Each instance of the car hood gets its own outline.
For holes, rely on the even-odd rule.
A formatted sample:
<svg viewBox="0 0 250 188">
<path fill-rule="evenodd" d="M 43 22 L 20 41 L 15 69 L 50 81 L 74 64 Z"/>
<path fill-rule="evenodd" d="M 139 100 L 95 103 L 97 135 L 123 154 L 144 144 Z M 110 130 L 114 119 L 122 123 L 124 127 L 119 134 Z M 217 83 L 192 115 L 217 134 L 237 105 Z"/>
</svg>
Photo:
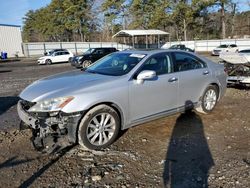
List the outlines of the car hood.
<svg viewBox="0 0 250 188">
<path fill-rule="evenodd" d="M 222 49 L 220 48 L 217 48 L 213 49 L 213 51 L 222 51 Z"/>
<path fill-rule="evenodd" d="M 70 95 L 78 90 L 82 90 L 81 91 L 85 88 L 92 87 L 99 84 L 109 81 L 113 80 L 114 77 L 105 75 L 89 73 L 77 70 L 75 71 L 67 72 L 48 77 L 45 78 L 40 80 L 36 81 L 30 85 L 21 92 L 20 97 L 21 98 L 28 101 L 35 102 L 52 98 L 54 98 L 66 96 L 70 96 Z"/>
<path fill-rule="evenodd" d="M 43 56 L 38 59 L 40 60 L 45 59 L 51 56 L 49 55 L 45 56 Z"/>
</svg>

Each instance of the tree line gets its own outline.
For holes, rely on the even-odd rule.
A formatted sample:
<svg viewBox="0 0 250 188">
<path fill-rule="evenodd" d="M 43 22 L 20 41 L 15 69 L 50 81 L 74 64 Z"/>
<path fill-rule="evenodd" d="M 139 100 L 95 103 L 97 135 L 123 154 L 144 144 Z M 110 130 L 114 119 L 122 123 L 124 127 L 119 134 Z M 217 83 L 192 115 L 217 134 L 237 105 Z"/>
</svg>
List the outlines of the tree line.
<svg viewBox="0 0 250 188">
<path fill-rule="evenodd" d="M 52 0 L 50 4 L 37 10 L 31 10 L 27 12 L 24 18 L 23 35 L 24 42 L 53 41 L 110 41 L 112 36 L 121 29 L 158 29 L 170 32 L 172 40 L 216 39 L 221 38 L 226 38 L 241 37 L 244 35 L 250 35 L 250 11 L 239 12 L 241 4 L 233 0 Z M 244 5 L 250 8 L 250 3 Z"/>
</svg>

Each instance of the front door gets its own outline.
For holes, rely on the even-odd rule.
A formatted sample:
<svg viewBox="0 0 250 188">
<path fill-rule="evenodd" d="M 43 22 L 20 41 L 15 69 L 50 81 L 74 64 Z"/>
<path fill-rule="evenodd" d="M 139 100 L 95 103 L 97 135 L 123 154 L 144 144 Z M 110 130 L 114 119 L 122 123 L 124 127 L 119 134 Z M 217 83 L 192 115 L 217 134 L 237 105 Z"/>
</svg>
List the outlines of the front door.
<svg viewBox="0 0 250 188">
<path fill-rule="evenodd" d="M 129 83 L 129 106 L 130 118 L 132 121 L 137 121 L 141 119 L 149 117 L 153 115 L 156 115 L 163 112 L 177 108 L 178 84 L 178 73 L 173 73 L 173 64 L 169 53 L 162 53 L 155 56 L 150 57 L 138 71 L 137 75 L 144 70 L 151 70 L 155 71 L 157 75 L 155 79 L 150 80 L 146 80 L 142 83 L 138 83 L 135 76 Z"/>
</svg>

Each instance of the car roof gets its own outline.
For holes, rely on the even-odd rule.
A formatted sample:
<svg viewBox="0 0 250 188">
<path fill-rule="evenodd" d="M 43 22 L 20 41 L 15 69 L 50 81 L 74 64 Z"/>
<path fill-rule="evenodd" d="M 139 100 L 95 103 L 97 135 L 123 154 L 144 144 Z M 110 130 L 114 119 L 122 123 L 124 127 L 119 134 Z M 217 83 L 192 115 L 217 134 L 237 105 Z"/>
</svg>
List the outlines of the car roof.
<svg viewBox="0 0 250 188">
<path fill-rule="evenodd" d="M 95 48 L 91 48 L 94 49 L 117 49 L 114 47 L 97 47 Z"/>
<path fill-rule="evenodd" d="M 51 49 L 53 50 L 49 50 L 52 51 L 67 51 L 67 49 Z"/>
<path fill-rule="evenodd" d="M 131 50 L 127 50 L 116 52 L 117 53 L 137 53 L 142 54 L 151 55 L 163 52 L 176 52 L 191 53 L 186 51 L 181 50 L 169 49 L 160 49 L 146 50 L 147 49 L 143 50 L 139 50 L 133 49 Z M 193 54 L 192 52 L 191 54 Z"/>
</svg>

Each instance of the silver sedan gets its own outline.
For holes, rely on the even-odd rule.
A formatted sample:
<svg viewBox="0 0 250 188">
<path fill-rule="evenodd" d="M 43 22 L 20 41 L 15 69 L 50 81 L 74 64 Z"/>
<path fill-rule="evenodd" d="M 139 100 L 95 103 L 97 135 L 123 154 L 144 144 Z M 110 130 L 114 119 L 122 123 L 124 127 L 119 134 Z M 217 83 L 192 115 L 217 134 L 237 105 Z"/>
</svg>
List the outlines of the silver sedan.
<svg viewBox="0 0 250 188">
<path fill-rule="evenodd" d="M 20 95 L 21 99 L 18 104 L 18 112 L 23 124 L 32 129 L 33 135 L 33 143 L 36 148 L 45 151 L 50 152 L 61 146 L 77 143 L 90 149 L 101 149 L 106 147 L 113 143 L 118 135 L 119 131 L 158 118 L 185 111 L 193 108 L 202 113 L 210 113 L 215 107 L 218 101 L 224 95 L 226 88 L 226 76 L 223 65 L 214 63 L 207 59 L 192 53 L 182 51 L 170 50 L 156 50 L 152 51 L 127 51 L 112 53 L 99 60 L 83 71 L 78 70 L 59 74 L 36 81 L 25 89 Z"/>
</svg>

